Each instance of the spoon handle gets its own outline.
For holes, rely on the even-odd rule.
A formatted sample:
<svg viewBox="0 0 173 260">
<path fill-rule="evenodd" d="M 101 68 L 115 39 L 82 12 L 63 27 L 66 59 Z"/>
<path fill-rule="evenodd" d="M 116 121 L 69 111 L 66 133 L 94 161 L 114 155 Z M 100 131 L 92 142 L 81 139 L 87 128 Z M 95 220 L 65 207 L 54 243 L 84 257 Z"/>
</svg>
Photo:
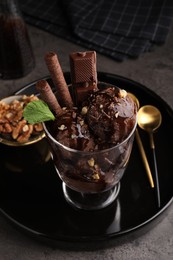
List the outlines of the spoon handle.
<svg viewBox="0 0 173 260">
<path fill-rule="evenodd" d="M 138 146 L 143 162 L 145 168 L 149 181 L 151 187 L 154 188 L 154 183 L 150 168 L 147 158 L 142 142 L 142 141 L 139 134 L 138 130 L 136 127 L 135 135 Z"/>
<path fill-rule="evenodd" d="M 161 203 L 160 200 L 160 192 L 159 181 L 158 174 L 157 163 L 155 150 L 155 146 L 154 142 L 153 133 L 150 133 L 150 144 L 152 152 L 153 161 L 154 171 L 155 179 L 156 193 L 158 206 L 159 208 Z"/>
</svg>

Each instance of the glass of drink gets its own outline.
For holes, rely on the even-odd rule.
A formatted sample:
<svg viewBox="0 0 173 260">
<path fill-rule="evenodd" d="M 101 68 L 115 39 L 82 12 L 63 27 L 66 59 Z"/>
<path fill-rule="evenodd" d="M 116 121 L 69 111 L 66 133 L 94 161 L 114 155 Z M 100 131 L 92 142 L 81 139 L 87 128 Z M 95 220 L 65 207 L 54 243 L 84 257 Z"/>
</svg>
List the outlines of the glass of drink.
<svg viewBox="0 0 173 260">
<path fill-rule="evenodd" d="M 26 25 L 22 17 L 17 0 L 1 0 L 0 3 L 0 62 L 0 78 L 5 79 L 13 79 L 22 77 L 26 75 L 31 72 L 35 65 L 33 53 L 28 33 Z"/>
</svg>

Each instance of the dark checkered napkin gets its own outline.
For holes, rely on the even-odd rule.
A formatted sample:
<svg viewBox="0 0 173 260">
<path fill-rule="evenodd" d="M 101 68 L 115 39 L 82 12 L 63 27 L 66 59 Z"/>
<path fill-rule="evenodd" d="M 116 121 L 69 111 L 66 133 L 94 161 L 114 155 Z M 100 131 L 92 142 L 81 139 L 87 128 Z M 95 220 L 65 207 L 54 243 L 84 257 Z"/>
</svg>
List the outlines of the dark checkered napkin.
<svg viewBox="0 0 173 260">
<path fill-rule="evenodd" d="M 90 0 L 43 0 L 39 1 L 29 0 L 24 1 L 20 0 L 21 8 L 24 14 L 26 21 L 31 24 L 41 28 L 54 34 L 81 45 L 88 49 L 92 49 L 109 56 L 117 60 L 123 60 L 129 57 L 136 58 L 143 53 L 151 50 L 155 45 L 162 44 L 166 41 L 168 34 L 172 24 L 173 16 L 173 0 L 100 0 L 96 1 Z"/>
</svg>

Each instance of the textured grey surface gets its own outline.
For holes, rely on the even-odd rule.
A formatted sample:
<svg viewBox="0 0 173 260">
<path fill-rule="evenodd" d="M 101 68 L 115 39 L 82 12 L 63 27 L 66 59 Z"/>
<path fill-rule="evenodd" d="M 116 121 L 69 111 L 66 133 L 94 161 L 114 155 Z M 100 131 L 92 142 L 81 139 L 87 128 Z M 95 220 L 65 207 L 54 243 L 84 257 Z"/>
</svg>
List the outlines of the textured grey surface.
<svg viewBox="0 0 173 260">
<path fill-rule="evenodd" d="M 173 205 L 171 205 L 164 215 L 163 220 L 150 230 L 138 238 L 132 237 L 130 240 L 123 236 L 120 240 L 115 241 L 115 246 L 110 248 L 91 252 L 89 251 L 80 251 L 76 252 L 49 247 L 38 242 L 19 231 L 10 224 L 0 215 L 0 259 L 5 260 L 29 260 L 33 259 L 42 260 L 67 259 L 88 259 L 92 260 L 103 259 L 109 260 L 116 259 L 124 260 L 128 259 L 138 260 L 136 259 L 147 260 L 173 260 Z M 116 62 L 102 55 L 97 54 L 98 71 L 102 71 L 117 74 L 139 82 L 143 84 L 157 93 L 173 108 L 173 33 L 172 29 L 165 45 L 157 48 L 152 53 L 146 53 L 137 60 L 128 60 L 122 63 Z M 63 71 L 69 71 L 69 63 L 68 56 L 70 52 L 75 51 L 84 50 L 82 47 L 78 46 L 33 27 L 28 27 L 32 43 L 36 61 L 35 69 L 27 76 L 21 79 L 15 80 L 0 80 L 0 98 L 7 96 L 19 89 L 29 82 L 34 81 L 48 74 L 44 61 L 44 54 L 48 51 L 54 51 L 58 53 Z"/>
</svg>

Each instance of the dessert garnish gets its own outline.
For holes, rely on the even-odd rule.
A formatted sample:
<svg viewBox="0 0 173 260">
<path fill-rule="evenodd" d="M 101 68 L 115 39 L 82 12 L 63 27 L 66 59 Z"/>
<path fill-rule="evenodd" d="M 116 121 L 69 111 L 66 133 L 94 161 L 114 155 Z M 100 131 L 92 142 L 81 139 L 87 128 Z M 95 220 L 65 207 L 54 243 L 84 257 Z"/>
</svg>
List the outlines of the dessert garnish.
<svg viewBox="0 0 173 260">
<path fill-rule="evenodd" d="M 19 143 L 24 143 L 28 141 L 31 137 L 35 137 L 41 133 L 42 131 L 43 133 L 43 128 L 42 124 L 38 122 L 38 119 L 35 123 L 31 123 L 24 119 L 23 115 L 23 111 L 27 105 L 31 102 L 33 104 L 39 101 L 37 97 L 33 95 L 29 96 L 24 95 L 20 97 L 14 97 L 14 100 L 10 103 L 9 104 L 4 101 L 0 101 L 0 137 L 7 140 L 11 141 L 15 141 Z"/>
<path fill-rule="evenodd" d="M 70 54 L 70 62 L 71 74 L 72 90 L 74 102 L 76 106 L 78 106 L 89 97 L 90 94 L 97 90 L 98 90 L 97 85 L 97 79 L 96 58 L 96 52 L 94 51 L 90 51 L 86 52 L 75 52 Z"/>
<path fill-rule="evenodd" d="M 69 108 L 73 107 L 73 102 L 66 82 L 59 62 L 57 54 L 53 52 L 48 52 L 45 56 L 45 61 L 51 76 L 53 82 L 57 90 L 57 96 L 60 96 L 61 102 L 63 105 Z"/>
<path fill-rule="evenodd" d="M 106 149 L 122 142 L 127 137 L 134 127 L 136 120 L 136 106 L 130 96 L 128 96 L 126 91 L 115 86 L 110 86 L 107 82 L 99 90 L 99 85 L 97 81 L 96 62 L 96 54 L 93 50 L 88 52 L 79 52 L 70 54 L 70 60 L 73 98 L 72 100 L 71 95 L 66 83 L 56 54 L 51 52 L 45 55 L 45 60 L 51 75 L 53 82 L 56 86 L 57 92 L 53 93 L 51 88 L 46 80 L 41 80 L 37 82 L 36 87 L 40 94 L 43 101 L 32 102 L 24 109 L 24 117 L 28 122 L 33 123 L 47 121 L 53 121 L 48 125 L 51 133 L 55 139 L 66 146 L 77 150 L 90 151 Z"/>
<path fill-rule="evenodd" d="M 47 103 L 50 108 L 54 113 L 54 114 L 58 116 L 59 115 L 63 113 L 61 112 L 63 112 L 61 107 L 51 88 L 46 80 L 41 80 L 36 83 L 36 87 L 40 94 L 42 99 L 43 100 Z"/>
<path fill-rule="evenodd" d="M 30 102 L 26 107 L 23 112 L 24 119 L 25 118 L 26 118 L 29 124 L 33 124 L 45 122 L 50 120 L 54 120 L 55 118 L 54 114 L 51 111 L 48 106 L 45 102 L 41 100 L 37 100 L 37 101 Z M 34 112 L 37 111 L 37 113 Z"/>
</svg>

